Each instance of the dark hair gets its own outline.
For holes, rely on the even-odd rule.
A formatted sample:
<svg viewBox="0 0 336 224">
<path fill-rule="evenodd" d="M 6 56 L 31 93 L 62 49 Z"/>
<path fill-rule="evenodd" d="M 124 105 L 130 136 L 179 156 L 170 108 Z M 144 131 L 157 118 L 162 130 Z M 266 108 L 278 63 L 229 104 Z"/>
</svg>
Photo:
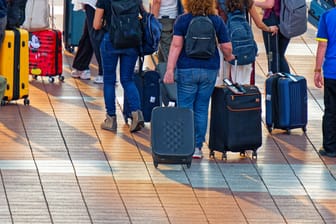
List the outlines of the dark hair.
<svg viewBox="0 0 336 224">
<path fill-rule="evenodd" d="M 193 16 L 198 15 L 215 15 L 216 13 L 216 7 L 215 0 L 182 0 L 182 3 L 185 11 L 192 14 Z"/>
<path fill-rule="evenodd" d="M 245 11 L 245 9 L 249 10 L 252 6 L 253 4 L 253 0 L 226 0 L 225 4 L 228 12 L 232 12 L 236 10 Z"/>
</svg>

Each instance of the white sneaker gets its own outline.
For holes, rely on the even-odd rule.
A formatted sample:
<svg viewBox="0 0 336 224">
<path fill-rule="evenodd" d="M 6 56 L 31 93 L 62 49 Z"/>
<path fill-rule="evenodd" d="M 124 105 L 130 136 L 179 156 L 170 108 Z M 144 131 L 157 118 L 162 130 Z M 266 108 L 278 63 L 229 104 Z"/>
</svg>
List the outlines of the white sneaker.
<svg viewBox="0 0 336 224">
<path fill-rule="evenodd" d="M 89 69 L 87 70 L 81 71 L 80 78 L 80 79 L 85 80 L 90 80 L 91 74 Z"/>
<path fill-rule="evenodd" d="M 103 84 L 104 83 L 103 80 L 103 76 L 99 75 L 96 77 L 95 76 L 94 83 L 99 84 Z"/>
<path fill-rule="evenodd" d="M 73 69 L 71 73 L 71 76 L 74 78 L 79 78 L 81 74 L 82 71 L 79 71 L 75 69 Z"/>
<path fill-rule="evenodd" d="M 202 159 L 203 158 L 203 154 L 202 150 L 196 147 L 194 153 L 192 157 L 194 159 Z"/>
</svg>

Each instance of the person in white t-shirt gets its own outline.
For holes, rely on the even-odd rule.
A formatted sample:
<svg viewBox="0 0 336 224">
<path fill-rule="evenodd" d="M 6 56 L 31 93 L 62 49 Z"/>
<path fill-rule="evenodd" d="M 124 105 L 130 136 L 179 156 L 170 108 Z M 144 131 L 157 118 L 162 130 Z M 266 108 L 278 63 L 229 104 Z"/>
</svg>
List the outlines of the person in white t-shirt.
<svg viewBox="0 0 336 224">
<path fill-rule="evenodd" d="M 159 62 L 167 62 L 169 51 L 169 50 L 173 35 L 173 27 L 175 20 L 178 15 L 183 13 L 183 9 L 180 0 L 152 0 L 151 7 L 151 11 L 154 15 L 155 17 L 159 19 L 159 20 L 162 25 L 162 30 L 160 42 L 158 52 L 158 58 Z"/>
</svg>

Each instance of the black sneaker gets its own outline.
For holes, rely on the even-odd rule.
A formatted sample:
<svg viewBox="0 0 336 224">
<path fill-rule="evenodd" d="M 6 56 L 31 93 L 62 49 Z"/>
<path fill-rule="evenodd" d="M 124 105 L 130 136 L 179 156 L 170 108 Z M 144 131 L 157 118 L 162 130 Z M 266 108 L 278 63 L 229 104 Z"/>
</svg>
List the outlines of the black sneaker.
<svg viewBox="0 0 336 224">
<path fill-rule="evenodd" d="M 322 156 L 332 157 L 336 157 L 336 152 L 330 152 L 324 151 L 326 150 L 322 148 L 322 149 L 319 150 L 319 154 Z"/>
</svg>

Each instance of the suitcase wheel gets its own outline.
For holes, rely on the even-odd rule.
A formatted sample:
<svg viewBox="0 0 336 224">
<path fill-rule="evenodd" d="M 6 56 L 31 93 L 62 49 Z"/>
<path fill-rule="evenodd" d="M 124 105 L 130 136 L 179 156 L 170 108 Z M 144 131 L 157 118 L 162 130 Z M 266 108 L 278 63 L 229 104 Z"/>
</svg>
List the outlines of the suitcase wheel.
<svg viewBox="0 0 336 224">
<path fill-rule="evenodd" d="M 59 78 L 58 76 L 59 80 L 63 82 L 65 78 L 63 77 L 65 76 L 59 75 Z"/>
<path fill-rule="evenodd" d="M 267 129 L 269 133 L 272 133 L 272 126 L 267 126 Z"/>
<path fill-rule="evenodd" d="M 24 105 L 29 105 L 30 104 L 30 100 L 28 98 L 24 98 Z"/>
<path fill-rule="evenodd" d="M 49 77 L 48 79 L 49 83 L 53 83 L 54 82 L 54 78 L 53 77 Z"/>
<path fill-rule="evenodd" d="M 246 155 L 245 151 L 241 151 L 240 154 L 241 157 L 245 157 Z"/>
<path fill-rule="evenodd" d="M 157 161 L 153 161 L 154 167 L 157 168 L 158 166 L 158 162 Z"/>
<path fill-rule="evenodd" d="M 302 131 L 305 132 L 307 131 L 307 129 L 305 125 L 303 128 L 302 126 Z"/>
<path fill-rule="evenodd" d="M 252 159 L 257 159 L 257 153 L 258 152 L 254 151 L 252 153 Z"/>
<path fill-rule="evenodd" d="M 286 134 L 289 135 L 291 134 L 291 130 L 290 129 L 286 129 Z"/>
<path fill-rule="evenodd" d="M 187 168 L 190 168 L 191 166 L 191 162 L 190 162 L 186 164 Z"/>
</svg>

